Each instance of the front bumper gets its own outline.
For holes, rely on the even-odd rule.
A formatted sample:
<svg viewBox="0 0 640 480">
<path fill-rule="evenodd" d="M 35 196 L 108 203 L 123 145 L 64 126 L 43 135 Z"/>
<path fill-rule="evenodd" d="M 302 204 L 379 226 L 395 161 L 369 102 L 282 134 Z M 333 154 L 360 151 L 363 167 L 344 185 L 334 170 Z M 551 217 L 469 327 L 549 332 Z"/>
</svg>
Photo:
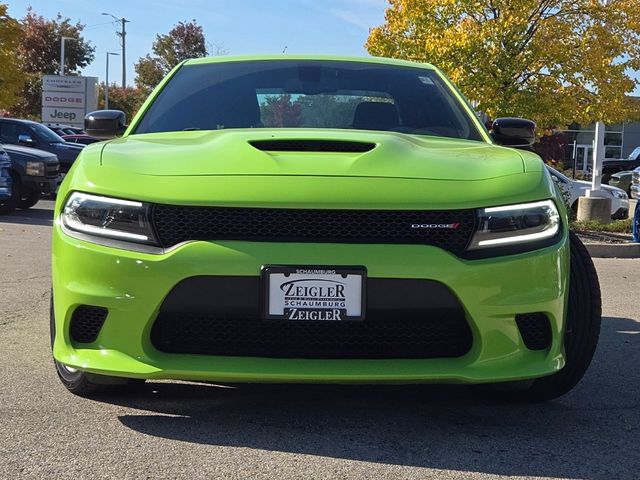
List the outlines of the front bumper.
<svg viewBox="0 0 640 480">
<path fill-rule="evenodd" d="M 57 336 L 53 350 L 55 359 L 64 364 L 92 373 L 138 378 L 241 382 L 319 382 L 346 383 L 369 382 L 461 382 L 478 383 L 532 378 L 551 374 L 564 366 L 562 339 L 567 289 L 568 243 L 566 232 L 558 244 L 542 250 L 513 256 L 471 261 L 463 260 L 436 247 L 412 245 L 369 245 L 236 242 L 190 242 L 162 255 L 126 251 L 71 238 L 56 223 L 53 234 L 53 287 Z M 156 349 L 151 342 L 151 330 L 165 297 L 180 281 L 197 276 L 257 276 L 264 264 L 313 265 L 366 265 L 369 278 L 437 280 L 447 286 L 462 304 L 473 335 L 473 345 L 466 355 L 455 358 L 406 359 L 315 359 L 220 356 L 164 353 Z M 73 311 L 80 305 L 94 305 L 108 308 L 108 316 L 95 342 L 81 345 L 71 340 L 69 328 Z M 524 344 L 514 319 L 515 314 L 543 311 L 550 320 L 552 335 L 550 346 L 543 350 L 529 350 Z"/>
<path fill-rule="evenodd" d="M 55 178 L 50 178 L 43 176 L 26 176 L 22 177 L 22 185 L 28 189 L 31 190 L 43 193 L 54 193 L 58 185 L 57 174 Z"/>
</svg>

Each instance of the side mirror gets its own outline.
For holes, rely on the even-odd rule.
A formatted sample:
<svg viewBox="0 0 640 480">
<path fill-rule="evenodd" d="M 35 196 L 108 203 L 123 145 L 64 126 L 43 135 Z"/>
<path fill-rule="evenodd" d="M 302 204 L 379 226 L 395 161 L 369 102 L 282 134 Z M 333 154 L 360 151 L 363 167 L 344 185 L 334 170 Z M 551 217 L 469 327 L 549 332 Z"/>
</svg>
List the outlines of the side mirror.
<svg viewBox="0 0 640 480">
<path fill-rule="evenodd" d="M 86 134 L 99 139 L 110 139 L 122 135 L 127 128 L 126 121 L 126 116 L 124 112 L 117 110 L 98 110 L 87 114 L 84 120 L 85 130 Z"/>
<path fill-rule="evenodd" d="M 34 143 L 33 139 L 30 135 L 26 134 L 19 134 L 18 137 L 18 143 L 24 145 L 28 146 L 32 146 Z"/>
<path fill-rule="evenodd" d="M 507 117 L 495 119 L 491 127 L 491 135 L 495 143 L 506 146 L 518 148 L 529 147 L 535 142 L 535 133 L 536 125 L 534 121 L 520 118 Z"/>
</svg>

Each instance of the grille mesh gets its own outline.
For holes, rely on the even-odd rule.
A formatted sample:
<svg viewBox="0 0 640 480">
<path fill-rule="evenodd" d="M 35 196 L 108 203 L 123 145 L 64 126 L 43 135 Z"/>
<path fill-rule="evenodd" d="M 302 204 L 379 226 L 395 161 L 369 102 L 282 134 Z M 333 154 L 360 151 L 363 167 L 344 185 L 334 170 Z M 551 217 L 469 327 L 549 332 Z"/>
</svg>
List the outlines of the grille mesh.
<svg viewBox="0 0 640 480">
<path fill-rule="evenodd" d="M 543 350 L 550 346 L 552 335 L 549 319 L 544 313 L 529 313 L 516 315 L 515 319 L 525 346 L 529 349 L 534 350 Z"/>
<path fill-rule="evenodd" d="M 95 341 L 103 325 L 108 313 L 107 309 L 103 307 L 84 305 L 77 307 L 72 316 L 70 327 L 70 335 L 73 340 L 80 343 L 90 343 Z"/>
<path fill-rule="evenodd" d="M 261 313 L 263 306 L 261 293 L 263 285 L 260 277 L 202 276 L 185 279 L 176 285 L 164 300 L 151 331 L 151 342 L 158 350 L 169 353 L 287 358 L 418 358 L 457 357 L 466 354 L 472 346 L 473 338 L 464 309 L 453 292 L 441 283 L 429 280 L 368 278 L 366 284 L 365 319 L 358 321 L 264 320 Z"/>
<path fill-rule="evenodd" d="M 339 210 L 281 209 L 154 205 L 152 214 L 153 224 L 161 245 L 166 248 L 188 240 L 232 240 L 288 242 L 339 243 L 421 244 L 437 246 L 457 254 L 463 253 L 473 232 L 475 219 L 474 210 L 434 211 Z M 456 229 L 441 228 L 436 225 L 459 223 Z M 434 226 L 430 228 L 411 228 L 416 224 Z"/>
<path fill-rule="evenodd" d="M 445 316 L 435 319 L 405 319 L 370 315 L 362 321 L 265 321 L 255 317 L 219 316 L 186 313 L 178 314 L 161 313 L 154 324 L 151 336 L 154 346 L 163 352 L 235 356 L 246 356 L 288 358 L 360 358 L 364 359 L 389 358 L 421 358 L 458 357 L 467 353 L 472 346 L 472 334 L 463 316 Z"/>
</svg>

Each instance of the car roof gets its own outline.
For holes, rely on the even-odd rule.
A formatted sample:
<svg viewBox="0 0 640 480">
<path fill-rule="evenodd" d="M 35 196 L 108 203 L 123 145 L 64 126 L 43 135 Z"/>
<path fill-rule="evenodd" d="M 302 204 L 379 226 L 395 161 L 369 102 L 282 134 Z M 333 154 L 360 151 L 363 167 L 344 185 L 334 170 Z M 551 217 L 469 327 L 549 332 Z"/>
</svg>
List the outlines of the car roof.
<svg viewBox="0 0 640 480">
<path fill-rule="evenodd" d="M 31 120 L 14 118 L 6 117 L 2 117 L 1 119 L 0 117 L 0 121 L 5 120 L 22 123 L 31 124 L 35 124 L 40 125 L 40 123 Z"/>
<path fill-rule="evenodd" d="M 295 61 L 299 60 L 306 61 L 327 61 L 350 62 L 367 63 L 383 65 L 401 66 L 434 70 L 435 68 L 432 64 L 426 63 L 381 57 L 367 56 L 369 57 L 346 56 L 324 55 L 294 54 L 272 54 L 270 55 L 248 55 L 228 56 L 206 57 L 186 60 L 184 65 L 194 65 L 218 63 L 258 61 Z"/>
</svg>

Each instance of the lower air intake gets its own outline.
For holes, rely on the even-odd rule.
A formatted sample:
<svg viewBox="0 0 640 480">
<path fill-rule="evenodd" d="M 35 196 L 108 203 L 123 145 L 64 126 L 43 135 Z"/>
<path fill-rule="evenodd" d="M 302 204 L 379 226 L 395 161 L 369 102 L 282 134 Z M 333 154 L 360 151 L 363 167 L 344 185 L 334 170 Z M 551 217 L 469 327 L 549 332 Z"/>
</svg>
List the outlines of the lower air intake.
<svg viewBox="0 0 640 480">
<path fill-rule="evenodd" d="M 70 336 L 73 341 L 80 343 L 90 343 L 95 341 L 103 325 L 108 313 L 107 309 L 103 307 L 84 305 L 77 307 L 72 316 L 70 328 Z"/>
<path fill-rule="evenodd" d="M 552 335 L 550 323 L 548 317 L 543 313 L 529 313 L 516 315 L 515 319 L 523 341 L 528 349 L 533 350 L 543 350 L 549 348 L 552 339 Z"/>
</svg>

